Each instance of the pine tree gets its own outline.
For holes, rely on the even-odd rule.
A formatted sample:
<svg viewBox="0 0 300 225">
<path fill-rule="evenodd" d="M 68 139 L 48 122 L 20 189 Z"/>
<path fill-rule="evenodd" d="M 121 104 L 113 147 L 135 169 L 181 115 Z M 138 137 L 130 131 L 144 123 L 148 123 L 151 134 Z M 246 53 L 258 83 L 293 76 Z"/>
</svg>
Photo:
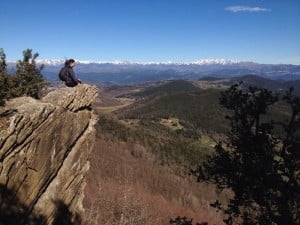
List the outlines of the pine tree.
<svg viewBox="0 0 300 225">
<path fill-rule="evenodd" d="M 23 52 L 23 60 L 19 60 L 16 65 L 17 69 L 16 73 L 12 76 L 12 89 L 11 91 L 12 97 L 26 96 L 30 96 L 35 98 L 39 98 L 40 96 L 41 91 L 46 85 L 44 78 L 41 73 L 44 67 L 44 65 L 42 65 L 38 67 L 35 60 L 40 55 L 37 53 L 32 53 L 32 49 L 28 49 L 24 51 Z"/>
<path fill-rule="evenodd" d="M 272 224 L 277 225 L 286 224 L 293 225 L 300 224 L 300 178 L 299 174 L 300 170 L 300 96 L 294 96 L 292 87 L 282 98 L 291 109 L 291 114 L 289 122 L 284 126 L 285 134 L 284 138 L 280 138 L 274 134 L 274 122 L 265 122 L 262 118 L 268 111 L 270 106 L 278 102 L 279 98 L 270 91 L 265 89 L 251 87 L 247 90 L 242 90 L 238 84 L 233 86 L 223 93 L 220 99 L 220 104 L 224 107 L 232 111 L 232 115 L 227 117 L 230 123 L 231 128 L 227 142 L 219 143 L 216 147 L 216 153 L 203 165 L 196 172 L 199 180 L 214 182 L 219 189 L 231 188 L 235 195 L 227 207 L 222 206 L 220 202 L 216 201 L 213 206 L 223 211 L 228 217 L 223 221 L 227 224 L 242 224 L 246 225 L 263 224 Z"/>
<path fill-rule="evenodd" d="M 3 49 L 1 47 L 0 52 L 0 106 L 2 106 L 5 104 L 5 100 L 8 96 L 9 94 L 10 82 L 10 78 L 7 72 L 6 56 Z"/>
</svg>

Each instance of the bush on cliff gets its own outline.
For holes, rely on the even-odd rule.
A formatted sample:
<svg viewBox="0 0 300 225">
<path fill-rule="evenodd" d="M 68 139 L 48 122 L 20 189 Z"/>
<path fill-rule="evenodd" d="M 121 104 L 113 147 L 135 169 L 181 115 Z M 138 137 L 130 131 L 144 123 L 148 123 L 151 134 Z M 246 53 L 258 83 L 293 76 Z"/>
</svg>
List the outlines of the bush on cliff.
<svg viewBox="0 0 300 225">
<path fill-rule="evenodd" d="M 3 50 L 4 49 L 0 49 L 0 105 L 4 105 L 5 99 L 23 96 L 30 96 L 35 98 L 39 98 L 42 90 L 47 84 L 44 78 L 41 73 L 43 69 L 44 65 L 37 66 L 36 59 L 39 55 L 38 53 L 33 53 L 31 49 L 27 49 L 23 51 L 23 60 L 18 60 L 16 67 L 16 72 L 13 74 L 9 74 L 7 70 L 6 56 Z"/>
</svg>

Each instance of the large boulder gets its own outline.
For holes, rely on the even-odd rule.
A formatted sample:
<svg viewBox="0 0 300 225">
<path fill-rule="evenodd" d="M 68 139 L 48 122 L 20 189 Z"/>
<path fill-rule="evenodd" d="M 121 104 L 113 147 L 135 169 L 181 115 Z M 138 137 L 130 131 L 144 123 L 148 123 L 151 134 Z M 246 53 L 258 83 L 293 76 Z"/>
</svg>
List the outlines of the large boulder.
<svg viewBox="0 0 300 225">
<path fill-rule="evenodd" d="M 15 218 L 15 224 L 34 224 L 34 220 L 44 224 L 57 223 L 58 211 L 65 206 L 69 215 L 77 215 L 69 220 L 77 220 L 83 211 L 82 202 L 83 198 L 84 178 L 89 167 L 88 156 L 94 145 L 95 133 L 94 126 L 97 119 L 90 107 L 97 95 L 96 87 L 85 85 L 80 85 L 74 88 L 66 88 L 58 89 L 50 93 L 41 100 L 36 100 L 29 97 L 23 97 L 10 100 L 2 111 L 0 127 L 0 204 L 0 223 L 9 219 L 15 212 L 21 216 Z"/>
</svg>

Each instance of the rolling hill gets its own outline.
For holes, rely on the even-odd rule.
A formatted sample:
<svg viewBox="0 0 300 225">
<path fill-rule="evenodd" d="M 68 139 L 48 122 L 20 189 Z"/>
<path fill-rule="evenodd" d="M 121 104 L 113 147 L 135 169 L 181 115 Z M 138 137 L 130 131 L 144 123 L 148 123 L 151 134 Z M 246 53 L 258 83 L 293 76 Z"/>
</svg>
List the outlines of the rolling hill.
<svg viewBox="0 0 300 225">
<path fill-rule="evenodd" d="M 239 81 L 239 77 L 228 81 L 224 81 L 224 85 L 219 88 L 209 88 L 210 83 L 207 84 L 208 88 L 204 90 L 195 86 L 193 82 L 184 80 L 172 81 L 153 87 L 147 88 L 139 92 L 122 96 L 137 98 L 137 101 L 132 105 L 119 109 L 116 113 L 120 119 L 136 119 L 142 121 L 160 121 L 161 119 L 176 118 L 178 119 L 180 124 L 184 127 L 183 131 L 191 134 L 191 136 L 195 135 L 196 130 L 223 133 L 228 131 L 228 124 L 224 117 L 230 113 L 219 105 L 219 100 L 220 93 L 225 90 L 224 87 L 231 85 Z M 242 78 L 244 82 L 244 87 L 246 88 L 250 85 L 269 89 L 283 94 L 284 90 L 288 90 L 286 83 L 278 82 L 255 76 L 247 76 Z M 265 118 L 267 120 L 274 118 L 283 120 L 286 116 L 286 112 L 288 108 L 280 103 L 278 103 Z M 277 129 L 279 134 L 281 129 Z M 300 91 L 297 88 L 295 90 Z"/>
<path fill-rule="evenodd" d="M 171 94 L 180 93 L 197 92 L 201 91 L 201 89 L 195 86 L 192 82 L 185 80 L 176 80 L 172 81 L 168 81 L 163 83 L 163 84 L 156 86 L 152 86 L 147 88 L 142 91 L 132 94 L 132 96 L 137 97 L 147 97 L 152 95 L 163 94 Z"/>
<path fill-rule="evenodd" d="M 194 62 L 184 62 L 180 63 L 172 62 L 140 63 L 124 61 L 116 62 L 104 62 L 78 61 L 75 68 L 75 73 L 85 81 L 88 82 L 95 82 L 132 83 L 151 81 L 174 79 L 185 79 L 196 80 L 202 77 L 207 76 L 224 77 L 228 78 L 235 77 L 239 77 L 248 74 L 254 75 L 275 80 L 300 80 L 300 65 L 269 64 L 262 64 L 250 62 L 238 62 L 227 60 L 201 60 Z M 43 74 L 48 80 L 53 81 L 57 80 L 57 74 L 64 62 L 63 60 L 42 60 L 38 63 L 44 63 L 45 66 Z M 12 71 L 15 66 L 15 63 L 8 63 L 9 71 Z"/>
<path fill-rule="evenodd" d="M 140 99 L 134 104 L 118 111 L 117 114 L 122 118 L 127 118 L 143 120 L 158 120 L 162 118 L 178 118 L 180 123 L 189 130 L 194 130 L 200 128 L 206 130 L 210 130 L 218 132 L 225 132 L 226 130 L 224 116 L 225 118 L 224 110 L 219 105 L 218 101 L 220 90 L 214 89 L 203 90 L 197 87 L 190 81 L 179 80 L 177 81 L 171 81 L 157 87 L 152 87 L 148 88 L 143 91 L 133 94 L 132 97 L 139 97 Z M 220 124 L 217 126 L 214 124 Z"/>
</svg>

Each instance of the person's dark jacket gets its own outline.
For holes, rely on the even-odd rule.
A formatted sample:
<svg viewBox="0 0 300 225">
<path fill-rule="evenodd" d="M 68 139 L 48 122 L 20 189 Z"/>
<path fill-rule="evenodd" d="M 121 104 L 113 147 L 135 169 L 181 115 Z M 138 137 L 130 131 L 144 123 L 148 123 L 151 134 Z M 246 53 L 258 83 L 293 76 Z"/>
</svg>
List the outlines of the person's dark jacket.
<svg viewBox="0 0 300 225">
<path fill-rule="evenodd" d="M 65 84 L 69 87 L 73 87 L 79 84 L 80 83 L 82 82 L 76 77 L 72 67 L 67 66 L 66 68 L 67 70 L 67 74 Z"/>
</svg>

